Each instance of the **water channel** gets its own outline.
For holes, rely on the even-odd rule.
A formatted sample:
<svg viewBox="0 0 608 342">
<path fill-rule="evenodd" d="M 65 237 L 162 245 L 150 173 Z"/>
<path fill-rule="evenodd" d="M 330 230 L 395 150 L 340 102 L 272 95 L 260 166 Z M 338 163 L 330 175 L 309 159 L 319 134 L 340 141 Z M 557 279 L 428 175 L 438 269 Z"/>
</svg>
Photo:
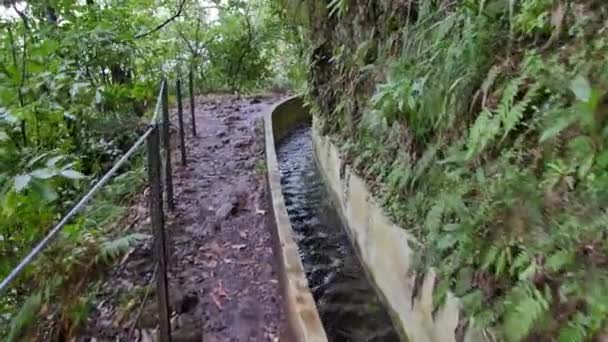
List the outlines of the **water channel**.
<svg viewBox="0 0 608 342">
<path fill-rule="evenodd" d="M 286 205 L 309 283 L 322 321 L 330 342 L 387 342 L 400 341 L 387 313 L 367 278 L 347 236 L 338 214 L 333 207 L 313 157 L 310 126 L 304 125 L 294 129 L 279 142 L 277 151 L 281 175 L 281 184 Z"/>
</svg>

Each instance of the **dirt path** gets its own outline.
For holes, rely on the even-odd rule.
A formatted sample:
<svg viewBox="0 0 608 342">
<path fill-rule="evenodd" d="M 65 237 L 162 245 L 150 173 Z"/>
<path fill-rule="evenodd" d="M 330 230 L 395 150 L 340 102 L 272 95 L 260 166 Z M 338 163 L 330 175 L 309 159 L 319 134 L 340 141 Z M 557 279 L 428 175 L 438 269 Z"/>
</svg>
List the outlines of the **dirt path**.
<svg viewBox="0 0 608 342">
<path fill-rule="evenodd" d="M 187 148 L 188 166 L 180 167 L 178 155 L 173 153 L 176 210 L 167 217 L 168 234 L 172 243 L 169 280 L 173 314 L 174 341 L 200 341 L 203 337 L 205 342 L 234 341 L 278 341 L 284 333 L 285 320 L 272 245 L 273 240 L 268 204 L 263 149 L 262 112 L 279 97 L 240 99 L 225 96 L 198 100 L 196 116 L 199 135 L 194 139 L 188 130 Z M 103 285 L 96 300 L 94 313 L 89 317 L 86 337 L 101 340 L 147 340 L 156 326 L 157 312 L 154 295 L 150 293 L 135 328 L 131 329 L 154 268 L 149 240 L 132 252 L 111 275 L 110 281 Z M 147 210 L 140 209 L 134 231 L 149 230 L 149 221 L 145 220 Z"/>
</svg>

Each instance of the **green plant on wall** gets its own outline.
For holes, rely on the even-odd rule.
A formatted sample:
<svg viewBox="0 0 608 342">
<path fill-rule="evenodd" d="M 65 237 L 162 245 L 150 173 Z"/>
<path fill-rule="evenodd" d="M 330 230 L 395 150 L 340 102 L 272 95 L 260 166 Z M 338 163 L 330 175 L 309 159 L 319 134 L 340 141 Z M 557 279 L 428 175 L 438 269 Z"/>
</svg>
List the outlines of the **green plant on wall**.
<svg viewBox="0 0 608 342">
<path fill-rule="evenodd" d="M 419 272 L 435 266 L 439 275 L 434 301 L 439 307 L 447 291 L 453 291 L 462 300 L 463 322 L 489 336 L 507 341 L 535 340 L 586 341 L 606 335 L 608 317 L 605 290 L 608 285 L 606 269 L 608 238 L 604 231 L 608 218 L 605 206 L 608 200 L 606 94 L 608 82 L 608 41 L 605 34 L 608 6 L 600 1 L 581 2 L 529 0 L 521 1 L 434 1 L 393 3 L 358 1 L 304 2 L 312 18 L 302 26 L 312 47 L 306 99 L 325 132 L 335 136 L 359 173 L 369 181 L 395 221 L 416 235 L 422 245 L 416 252 Z"/>
</svg>

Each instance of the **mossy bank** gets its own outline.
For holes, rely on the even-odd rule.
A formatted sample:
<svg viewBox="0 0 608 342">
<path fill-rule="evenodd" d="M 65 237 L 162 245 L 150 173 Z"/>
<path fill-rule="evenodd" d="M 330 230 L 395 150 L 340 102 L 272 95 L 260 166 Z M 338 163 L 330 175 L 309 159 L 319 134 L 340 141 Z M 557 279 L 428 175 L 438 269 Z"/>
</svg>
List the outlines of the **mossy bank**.
<svg viewBox="0 0 608 342">
<path fill-rule="evenodd" d="M 478 328 L 486 338 L 512 341 L 531 340 L 583 341 L 604 336 L 608 314 L 608 247 L 606 234 L 608 193 L 608 95 L 608 5 L 603 1 L 524 0 L 520 1 L 365 1 L 361 0 L 307 1 L 287 0 L 283 2 L 287 20 L 298 23 L 308 50 L 308 84 L 305 98 L 324 131 L 338 142 L 349 164 L 362 176 L 394 221 L 421 242 L 415 247 L 415 270 L 437 269 L 438 277 L 435 286 L 434 305 L 439 308 L 449 290 L 461 298 L 461 320 L 455 332 L 461 338 L 469 325 Z"/>
</svg>

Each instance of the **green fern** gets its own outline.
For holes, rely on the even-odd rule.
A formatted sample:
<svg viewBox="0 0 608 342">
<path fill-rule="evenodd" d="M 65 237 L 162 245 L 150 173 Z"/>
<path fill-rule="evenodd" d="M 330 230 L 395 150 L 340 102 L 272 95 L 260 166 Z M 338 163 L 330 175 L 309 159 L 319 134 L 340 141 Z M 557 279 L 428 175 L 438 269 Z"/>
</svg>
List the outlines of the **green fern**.
<svg viewBox="0 0 608 342">
<path fill-rule="evenodd" d="M 9 342 L 20 341 L 23 333 L 26 328 L 33 323 L 40 309 L 42 302 L 42 292 L 37 292 L 32 295 L 28 297 L 23 305 L 15 317 L 11 321 L 10 326 L 10 330 L 9 334 L 7 338 Z"/>
<path fill-rule="evenodd" d="M 466 147 L 467 147 L 467 160 L 481 153 L 496 137 L 502 133 L 501 141 L 505 139 L 521 120 L 525 111 L 527 110 L 539 87 L 536 84 L 531 86 L 521 101 L 516 102 L 515 100 L 526 77 L 522 76 L 514 79 L 508 83 L 502 95 L 501 100 L 495 113 L 486 108 L 483 109 L 470 129 Z"/>
<path fill-rule="evenodd" d="M 333 15 L 337 14 L 339 18 L 343 17 L 344 15 L 348 10 L 348 1 L 350 0 L 332 0 L 328 5 L 329 10 L 330 8 L 329 16 L 333 16 Z"/>
<path fill-rule="evenodd" d="M 529 335 L 534 326 L 549 309 L 549 298 L 544 294 L 533 286 L 526 284 L 522 284 L 512 290 L 505 301 L 504 327 L 504 331 L 507 341 L 514 342 L 520 341 Z"/>
<path fill-rule="evenodd" d="M 527 251 L 523 250 L 515 257 L 510 267 L 510 272 L 511 276 L 518 274 L 523 270 L 527 269 L 531 262 L 532 262 L 532 258 L 531 256 Z"/>
<path fill-rule="evenodd" d="M 546 261 L 545 265 L 549 271 L 554 272 L 558 272 L 568 265 L 575 261 L 576 254 L 573 250 L 564 248 L 564 249 L 558 251 L 548 257 Z"/>
<path fill-rule="evenodd" d="M 481 88 L 483 97 L 482 98 L 482 105 L 485 109 L 488 94 L 494 83 L 500 73 L 500 67 L 496 66 L 495 66 L 491 68 L 482 84 Z"/>
<path fill-rule="evenodd" d="M 105 241 L 101 244 L 99 253 L 97 257 L 97 262 L 102 261 L 107 262 L 111 260 L 116 258 L 128 250 L 131 245 L 139 241 L 144 240 L 149 238 L 151 236 L 144 234 L 135 233 L 129 235 L 118 238 L 113 240 Z"/>
<path fill-rule="evenodd" d="M 560 329 L 558 338 L 559 342 L 584 342 L 586 339 L 587 333 L 586 335 L 585 327 L 575 320 L 568 322 L 565 326 Z"/>
<path fill-rule="evenodd" d="M 517 90 L 521 85 L 522 79 L 517 79 L 512 82 L 509 85 L 503 96 L 501 103 L 498 108 L 498 114 L 501 118 L 503 135 L 501 140 L 504 140 L 511 131 L 521 120 L 525 111 L 527 110 L 530 103 L 534 98 L 539 88 L 537 84 L 530 86 L 527 92 L 522 100 L 514 104 L 514 98 L 517 94 Z"/>
<path fill-rule="evenodd" d="M 483 110 L 480 114 L 471 128 L 470 127 L 469 136 L 466 144 L 467 150 L 466 159 L 470 159 L 485 149 L 489 144 L 500 132 L 500 118 L 488 110 Z"/>
</svg>

